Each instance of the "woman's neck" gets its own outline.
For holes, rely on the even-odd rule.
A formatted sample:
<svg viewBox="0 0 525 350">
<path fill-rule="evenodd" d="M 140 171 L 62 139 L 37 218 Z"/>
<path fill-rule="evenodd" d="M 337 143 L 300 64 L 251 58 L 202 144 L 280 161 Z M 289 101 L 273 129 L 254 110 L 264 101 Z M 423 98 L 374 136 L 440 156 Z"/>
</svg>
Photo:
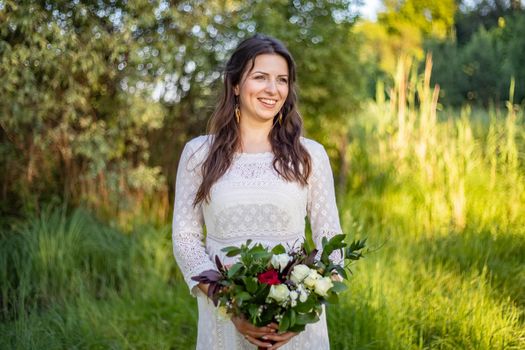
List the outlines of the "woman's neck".
<svg viewBox="0 0 525 350">
<path fill-rule="evenodd" d="M 262 124 L 258 125 L 248 125 L 241 121 L 240 127 L 241 147 L 241 152 L 250 153 L 257 153 L 271 151 L 272 149 L 271 144 L 269 138 L 269 134 L 272 127 L 271 123 Z"/>
</svg>

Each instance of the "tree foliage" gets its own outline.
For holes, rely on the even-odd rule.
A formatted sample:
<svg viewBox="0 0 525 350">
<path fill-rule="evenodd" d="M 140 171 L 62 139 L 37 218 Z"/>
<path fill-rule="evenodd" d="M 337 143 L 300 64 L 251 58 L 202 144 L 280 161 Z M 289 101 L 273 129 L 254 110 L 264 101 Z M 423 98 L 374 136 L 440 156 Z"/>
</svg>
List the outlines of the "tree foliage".
<svg viewBox="0 0 525 350">
<path fill-rule="evenodd" d="M 458 106 L 466 102 L 487 105 L 492 102 L 498 105 L 511 98 L 509 89 L 512 78 L 516 82 L 513 94 L 514 101 L 520 103 L 525 97 L 525 71 L 522 64 L 525 53 L 525 17 L 522 11 L 507 17 L 500 17 L 497 27 L 487 28 L 481 26 L 471 36 L 468 41 L 463 44 L 459 41 L 428 41 L 424 47 L 433 53 L 434 61 L 433 81 L 441 86 L 441 99 L 445 104 Z"/>
<path fill-rule="evenodd" d="M 393 75 L 395 71 L 398 58 L 403 55 L 412 56 L 420 60 L 424 58 L 423 41 L 429 38 L 448 38 L 452 35 L 456 5 L 454 0 L 439 1 L 415 0 L 383 0 L 385 9 L 378 14 L 377 22 L 366 22 L 356 27 L 358 33 L 365 37 L 366 46 L 364 54 L 368 61 L 376 61 L 382 70 Z"/>
<path fill-rule="evenodd" d="M 477 103 L 487 105 L 492 102 L 501 105 L 502 101 L 509 99 L 509 87 L 513 76 L 516 82 L 514 94 L 514 100 L 519 102 L 525 98 L 524 81 L 525 70 L 522 64 L 525 47 L 523 25 L 525 14 L 521 1 L 497 0 L 463 1 L 451 1 L 435 2 L 423 0 L 412 0 L 406 1 L 384 0 L 384 11 L 378 14 L 377 22 L 364 21 L 355 26 L 355 30 L 363 39 L 362 59 L 369 63 L 367 70 L 367 89 L 369 96 L 373 96 L 377 79 L 386 80 L 390 86 L 400 56 L 409 56 L 419 61 L 422 71 L 424 52 L 431 52 L 434 59 L 432 81 L 440 85 L 440 101 L 446 105 L 459 106 L 465 103 Z"/>
<path fill-rule="evenodd" d="M 3 79 L 0 89 L 0 166 L 7 171 L 1 173 L 0 211 L 15 213 L 23 206 L 34 207 L 40 202 L 55 197 L 76 202 L 87 199 L 93 205 L 119 210 L 129 204 L 124 199 L 163 189 L 167 180 L 171 186 L 181 145 L 190 137 L 204 132 L 206 122 L 213 108 L 221 80 L 222 64 L 239 41 L 257 32 L 273 35 L 285 42 L 295 56 L 298 64 L 301 108 L 307 119 L 343 120 L 348 111 L 356 109 L 361 84 L 357 56 L 357 43 L 349 32 L 354 20 L 348 0 L 307 2 L 278 0 L 224 1 L 123 1 L 115 0 L 67 1 L 0 1 L 0 75 Z"/>
</svg>

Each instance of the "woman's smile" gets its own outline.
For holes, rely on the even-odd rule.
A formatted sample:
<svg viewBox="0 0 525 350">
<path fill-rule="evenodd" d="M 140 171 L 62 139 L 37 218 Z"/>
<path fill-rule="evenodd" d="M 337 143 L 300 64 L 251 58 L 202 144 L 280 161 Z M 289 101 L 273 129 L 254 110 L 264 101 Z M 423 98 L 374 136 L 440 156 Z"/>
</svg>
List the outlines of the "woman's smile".
<svg viewBox="0 0 525 350">
<path fill-rule="evenodd" d="M 270 108 L 274 108 L 277 102 L 277 100 L 264 98 L 259 98 L 259 102 L 260 100 L 264 106 Z"/>
</svg>

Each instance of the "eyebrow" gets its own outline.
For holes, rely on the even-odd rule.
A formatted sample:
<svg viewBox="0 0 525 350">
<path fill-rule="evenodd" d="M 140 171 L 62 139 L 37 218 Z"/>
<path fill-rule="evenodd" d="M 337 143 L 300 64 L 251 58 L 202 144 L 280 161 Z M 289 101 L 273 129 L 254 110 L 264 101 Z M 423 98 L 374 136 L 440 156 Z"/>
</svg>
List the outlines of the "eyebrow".
<svg viewBox="0 0 525 350">
<path fill-rule="evenodd" d="M 250 74 L 255 74 L 257 73 L 265 75 L 269 75 L 268 73 L 260 71 L 255 71 Z M 280 74 L 282 75 L 277 75 L 280 76 L 288 77 L 288 74 Z"/>
</svg>

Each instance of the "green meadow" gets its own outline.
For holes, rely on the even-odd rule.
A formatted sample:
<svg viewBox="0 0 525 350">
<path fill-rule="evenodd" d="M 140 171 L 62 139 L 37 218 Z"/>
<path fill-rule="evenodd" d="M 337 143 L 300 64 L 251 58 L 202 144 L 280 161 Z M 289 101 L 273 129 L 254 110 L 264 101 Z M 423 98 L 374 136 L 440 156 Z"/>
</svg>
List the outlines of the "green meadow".
<svg viewBox="0 0 525 350">
<path fill-rule="evenodd" d="M 430 65 L 421 76 L 400 64 L 395 84 L 386 98 L 381 87 L 374 102 L 368 103 L 360 114 L 351 118 L 348 142 L 348 189 L 337 193 L 343 229 L 350 239 L 367 237 L 369 250 L 365 258 L 353 266 L 349 289 L 339 305 L 330 306 L 327 311 L 332 349 L 525 349 L 525 135 L 523 108 L 509 101 L 503 109 L 446 110 L 437 103 L 437 92 L 429 83 Z M 195 301 L 190 295 L 172 256 L 169 220 L 155 220 L 147 210 L 128 218 L 127 225 L 109 224 L 87 209 L 50 205 L 26 219 L 12 222 L 0 235 L 0 338 L 5 349 L 191 349 L 195 345 L 197 314 Z"/>
</svg>

